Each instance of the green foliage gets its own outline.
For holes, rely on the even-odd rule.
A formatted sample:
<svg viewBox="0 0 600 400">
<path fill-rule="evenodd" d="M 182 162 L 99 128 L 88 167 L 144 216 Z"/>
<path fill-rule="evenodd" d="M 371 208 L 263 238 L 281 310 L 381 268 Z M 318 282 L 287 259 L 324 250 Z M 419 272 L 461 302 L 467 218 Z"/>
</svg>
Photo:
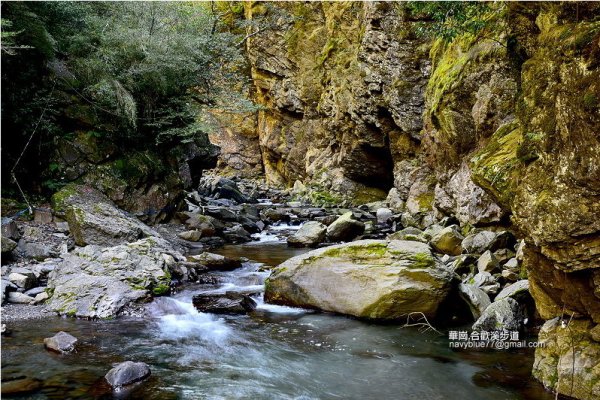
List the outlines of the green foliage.
<svg viewBox="0 0 600 400">
<path fill-rule="evenodd" d="M 432 2 L 412 1 L 407 3 L 408 11 L 414 16 L 427 20 L 419 22 L 416 27 L 416 32 L 421 35 L 428 37 L 441 38 L 446 41 L 450 41 L 459 35 L 466 33 L 478 34 L 481 31 L 492 24 L 493 20 L 488 13 L 492 10 L 490 3 L 476 1 L 472 2 L 454 1 L 438 1 Z"/>
</svg>

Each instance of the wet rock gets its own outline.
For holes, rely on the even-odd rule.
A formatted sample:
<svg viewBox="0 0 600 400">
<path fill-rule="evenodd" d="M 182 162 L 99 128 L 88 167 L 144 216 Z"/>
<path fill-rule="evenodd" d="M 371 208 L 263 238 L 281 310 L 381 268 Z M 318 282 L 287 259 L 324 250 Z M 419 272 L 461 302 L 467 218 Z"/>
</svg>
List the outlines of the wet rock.
<svg viewBox="0 0 600 400">
<path fill-rule="evenodd" d="M 444 254 L 455 255 L 461 254 L 463 250 L 461 244 L 464 238 L 454 227 L 446 227 L 432 237 L 430 243 L 433 248 L 437 251 Z"/>
<path fill-rule="evenodd" d="M 179 233 L 178 236 L 180 238 L 189 241 L 196 242 L 200 240 L 202 236 L 202 232 L 198 230 L 189 230 L 191 231 L 187 231 Z"/>
<path fill-rule="evenodd" d="M 151 375 L 151 371 L 148 365 L 142 362 L 137 362 L 127 361 L 117 365 L 108 372 L 105 376 L 106 381 L 115 389 L 117 389 L 143 380 L 147 378 Z"/>
<path fill-rule="evenodd" d="M 351 241 L 363 233 L 365 229 L 364 223 L 354 220 L 352 212 L 347 212 L 334 221 L 327 229 L 327 236 L 329 240 L 333 242 L 342 241 Z"/>
<path fill-rule="evenodd" d="M 286 209 L 276 208 L 271 208 L 261 211 L 261 217 L 265 220 L 272 222 L 290 222 L 290 216 Z"/>
<path fill-rule="evenodd" d="M 36 278 L 33 272 L 27 271 L 23 271 L 21 268 L 21 271 L 15 272 L 11 272 L 8 276 L 8 280 L 18 287 L 24 290 L 28 290 L 36 286 L 37 282 Z"/>
<path fill-rule="evenodd" d="M 485 310 L 491 303 L 489 296 L 482 290 L 476 286 L 462 283 L 459 286 L 459 293 L 461 297 L 468 305 L 470 309 L 474 319 L 477 320 Z"/>
<path fill-rule="evenodd" d="M 164 254 L 169 254 L 182 261 L 185 259 L 171 247 L 165 240 L 152 237 L 130 243 L 107 248 L 90 245 L 65 255 L 63 259 L 50 274 L 47 287 L 54 292 L 48 303 L 49 308 L 62 315 L 93 318 L 108 318 L 116 316 L 126 307 L 151 295 L 160 295 L 170 292 L 170 276 Z"/>
<path fill-rule="evenodd" d="M 600 398 L 600 382 L 598 378 L 600 371 L 600 343 L 593 340 L 592 335 L 593 322 L 587 319 L 565 319 L 555 318 L 545 322 L 539 333 L 538 341 L 544 345 L 535 349 L 535 360 L 533 366 L 533 376 L 542 382 L 546 388 L 578 399 L 591 400 Z"/>
<path fill-rule="evenodd" d="M 17 292 L 9 292 L 8 295 L 7 300 L 9 303 L 22 304 L 31 304 L 34 300 L 34 298 L 23 293 Z"/>
<path fill-rule="evenodd" d="M 56 212 L 63 214 L 67 220 L 72 234 L 77 245 L 82 246 L 91 244 L 108 247 L 135 241 L 147 236 L 159 236 L 153 230 L 134 217 L 130 216 L 115 206 L 113 202 L 100 192 L 90 187 L 77 185 L 68 185 L 52 196 L 53 206 Z"/>
<path fill-rule="evenodd" d="M 326 237 L 327 226 L 317 221 L 310 221 L 303 224 L 301 228 L 287 239 L 288 245 L 295 247 L 312 247 L 317 245 L 324 241 Z"/>
<path fill-rule="evenodd" d="M 77 343 L 78 339 L 66 332 L 61 331 L 51 337 L 44 339 L 44 345 L 46 349 L 50 350 L 64 354 L 69 353 L 75 350 L 75 344 Z"/>
<path fill-rule="evenodd" d="M 495 301 L 501 300 L 505 298 L 512 298 L 518 301 L 531 298 L 529 291 L 529 281 L 525 279 L 526 280 L 521 280 L 510 285 L 504 287 L 500 293 L 496 296 Z"/>
<path fill-rule="evenodd" d="M 206 195 L 219 199 L 227 199 L 235 201 L 237 203 L 247 203 L 252 201 L 242 193 L 235 182 L 229 179 L 217 176 L 213 177 L 208 176 L 202 178 L 199 186 L 201 191 Z"/>
<path fill-rule="evenodd" d="M 452 275 L 435 258 L 426 244 L 409 241 L 360 240 L 355 242 L 318 249 L 290 259 L 275 268 L 265 284 L 265 301 L 272 303 L 319 309 L 373 319 L 397 319 L 411 312 L 422 312 L 429 317 L 434 317 L 440 304 L 449 292 Z"/>
<path fill-rule="evenodd" d="M 242 265 L 241 261 L 233 259 L 217 254 L 207 252 L 203 252 L 202 254 L 190 256 L 188 257 L 189 261 L 195 262 L 200 264 L 204 266 L 209 270 L 230 271 L 241 267 Z"/>
<path fill-rule="evenodd" d="M 472 329 L 478 331 L 498 331 L 503 330 L 512 331 L 516 331 L 521 329 L 523 325 L 524 317 L 518 302 L 511 298 L 506 298 L 494 302 L 489 306 L 488 306 L 477 321 L 473 325 Z"/>
<path fill-rule="evenodd" d="M 252 240 L 251 235 L 242 225 L 238 224 L 224 230 L 223 234 L 227 241 L 231 243 L 243 243 L 248 242 Z"/>
<path fill-rule="evenodd" d="M 256 309 L 256 302 L 248 296 L 244 294 L 235 292 L 228 292 L 224 294 L 200 294 L 193 297 L 192 303 L 199 311 L 217 314 L 245 314 Z"/>
<path fill-rule="evenodd" d="M 477 262 L 477 267 L 480 272 L 487 272 L 491 273 L 495 272 L 499 270 L 499 265 L 498 261 L 495 257 L 491 252 L 492 251 L 487 250 L 487 251 L 483 253 L 480 257 Z"/>
</svg>

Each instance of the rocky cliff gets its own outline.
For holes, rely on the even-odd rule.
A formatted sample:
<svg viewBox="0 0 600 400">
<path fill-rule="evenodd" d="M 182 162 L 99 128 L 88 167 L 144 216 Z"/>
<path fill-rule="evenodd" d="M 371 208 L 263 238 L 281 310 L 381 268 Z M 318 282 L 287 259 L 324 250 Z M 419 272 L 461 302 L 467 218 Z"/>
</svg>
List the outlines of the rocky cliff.
<svg viewBox="0 0 600 400">
<path fill-rule="evenodd" d="M 357 204 L 392 197 L 398 209 L 419 217 L 455 215 L 463 227 L 504 225 L 518 232 L 526 241 L 524 260 L 539 314 L 547 321 L 541 336 L 548 347 L 538 351 L 534 373 L 547 387 L 577 398 L 594 398 L 600 395 L 599 377 L 600 345 L 597 332 L 600 315 L 600 127 L 600 38 L 599 7 L 593 4 L 532 4 L 510 3 L 489 11 L 494 24 L 479 34 L 460 34 L 451 41 L 423 39 L 415 34 L 415 25 L 428 21 L 425 16 L 411 14 L 405 5 L 379 2 L 309 3 L 292 2 L 268 6 L 263 3 L 245 4 L 246 20 L 264 23 L 249 26 L 246 44 L 254 88 L 254 98 L 262 107 L 256 118 L 256 134 L 267 181 L 290 187 L 298 180 L 332 200 L 349 199 Z"/>
</svg>

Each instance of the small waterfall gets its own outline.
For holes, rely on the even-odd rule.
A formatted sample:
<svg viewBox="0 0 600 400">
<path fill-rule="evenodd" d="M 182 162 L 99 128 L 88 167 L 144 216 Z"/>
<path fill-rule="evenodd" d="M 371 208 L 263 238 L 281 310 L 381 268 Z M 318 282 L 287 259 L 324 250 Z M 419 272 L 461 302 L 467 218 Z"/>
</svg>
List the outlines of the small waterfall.
<svg viewBox="0 0 600 400">
<path fill-rule="evenodd" d="M 194 339 L 204 341 L 219 346 L 224 346 L 231 332 L 231 328 L 227 326 L 224 320 L 210 314 L 201 313 L 197 311 L 191 302 L 191 298 L 185 301 L 174 298 L 162 297 L 155 300 L 148 308 L 149 315 L 157 319 L 159 336 L 163 339 L 171 340 Z"/>
</svg>

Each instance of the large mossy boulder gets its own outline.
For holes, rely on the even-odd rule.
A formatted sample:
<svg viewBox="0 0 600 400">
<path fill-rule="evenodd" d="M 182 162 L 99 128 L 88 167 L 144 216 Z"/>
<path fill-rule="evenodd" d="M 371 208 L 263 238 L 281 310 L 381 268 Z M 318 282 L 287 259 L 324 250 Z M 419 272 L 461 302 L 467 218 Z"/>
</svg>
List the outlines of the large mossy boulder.
<svg viewBox="0 0 600 400">
<path fill-rule="evenodd" d="M 361 240 L 355 242 L 318 249 L 290 259 L 278 266 L 266 281 L 265 302 L 324 310 L 365 318 L 385 320 L 393 320 L 398 319 L 412 312 L 421 312 L 429 318 L 435 317 L 439 306 L 448 294 L 452 277 L 450 272 L 444 268 L 433 255 L 426 244 L 410 241 Z"/>
<path fill-rule="evenodd" d="M 92 318 L 108 318 L 116 316 L 128 306 L 149 296 L 169 293 L 171 277 L 168 264 L 174 260 L 173 255 L 183 260 L 164 240 L 156 238 L 146 238 L 135 242 L 108 248 L 91 245 L 76 250 L 71 253 L 64 255 L 63 259 L 50 274 L 47 287 L 52 294 L 48 304 L 50 308 L 62 315 Z"/>
<path fill-rule="evenodd" d="M 97 190 L 87 186 L 77 185 L 67 185 L 52 196 L 53 207 L 56 213 L 65 217 L 75 241 L 78 246 L 95 245 L 109 247 L 138 240 L 145 237 L 157 236 L 156 232 L 133 216 L 129 215 L 115 206 L 113 202 Z"/>
</svg>

